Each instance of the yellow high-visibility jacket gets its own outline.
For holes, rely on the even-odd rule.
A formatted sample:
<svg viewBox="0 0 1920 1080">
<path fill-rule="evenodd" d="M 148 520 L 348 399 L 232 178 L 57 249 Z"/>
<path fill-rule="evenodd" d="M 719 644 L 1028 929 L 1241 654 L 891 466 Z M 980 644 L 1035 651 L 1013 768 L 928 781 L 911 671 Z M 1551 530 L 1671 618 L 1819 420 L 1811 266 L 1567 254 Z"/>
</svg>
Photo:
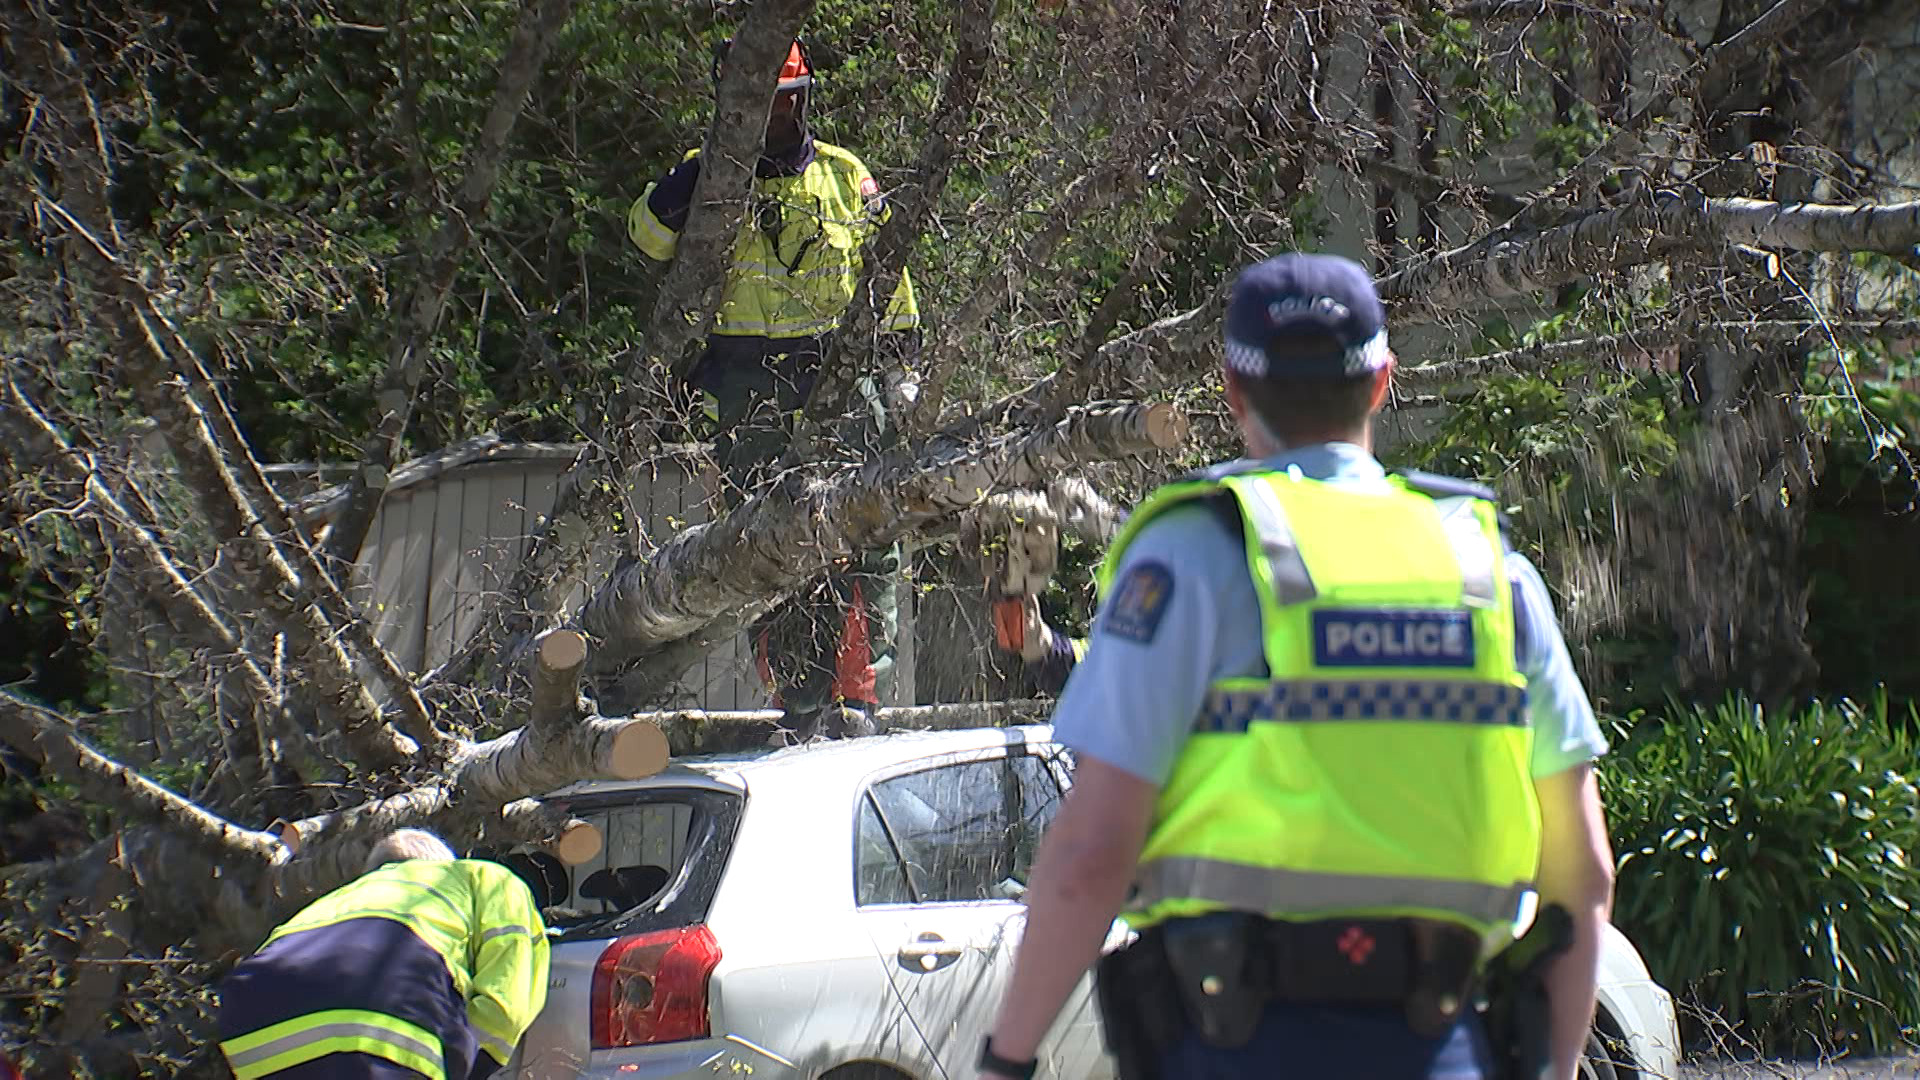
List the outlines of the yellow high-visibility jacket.
<svg viewBox="0 0 1920 1080">
<path fill-rule="evenodd" d="M 792 339 L 817 335 L 834 328 L 853 299 L 863 262 L 862 251 L 889 213 L 868 168 L 849 150 L 816 140 L 814 161 L 796 176 L 755 177 L 748 212 L 742 220 L 712 334 Z M 651 258 L 665 262 L 675 256 L 680 236 L 654 213 L 649 198 L 658 184 L 651 184 L 629 210 L 629 232 L 635 244 Z M 921 325 L 911 275 L 904 270 L 881 325 L 882 330 L 911 330 Z M 697 148 L 684 155 L 688 161 L 699 155 Z"/>
<path fill-rule="evenodd" d="M 364 947 L 370 933 L 394 922 L 408 929 L 389 961 L 399 973 L 415 941 L 443 962 L 480 1050 L 502 1065 L 545 1004 L 550 953 L 543 923 L 528 886 L 510 870 L 494 862 L 408 860 L 383 866 L 321 897 L 271 933 L 259 952 L 241 965 L 248 969 L 247 990 L 258 997 L 286 993 L 285 1007 L 268 1006 L 269 1014 L 287 1018 L 223 1040 L 221 1047 L 240 1080 L 251 1080 L 333 1053 L 358 1052 L 389 1060 L 435 1080 L 468 1075 L 469 1060 L 456 1060 L 455 1044 L 472 1045 L 466 1030 L 435 1028 L 415 989 L 382 994 L 375 970 L 374 989 L 354 1001 L 317 1001 L 308 973 L 295 970 L 308 957 Z"/>
<path fill-rule="evenodd" d="M 1443 517 L 1435 501 L 1396 476 L 1389 492 L 1358 491 L 1282 472 L 1255 472 L 1170 484 L 1134 512 L 1099 573 L 1103 593 L 1137 531 L 1169 507 L 1225 491 L 1239 506 L 1250 573 L 1261 608 L 1268 676 L 1216 682 L 1158 799 L 1126 920 L 1136 928 L 1219 910 L 1250 911 L 1283 920 L 1415 916 L 1454 922 L 1479 934 L 1489 955 L 1511 942 L 1538 865 L 1541 824 L 1529 766 L 1532 742 L 1526 687 L 1514 658 L 1514 609 L 1496 510 L 1482 499 Z"/>
</svg>

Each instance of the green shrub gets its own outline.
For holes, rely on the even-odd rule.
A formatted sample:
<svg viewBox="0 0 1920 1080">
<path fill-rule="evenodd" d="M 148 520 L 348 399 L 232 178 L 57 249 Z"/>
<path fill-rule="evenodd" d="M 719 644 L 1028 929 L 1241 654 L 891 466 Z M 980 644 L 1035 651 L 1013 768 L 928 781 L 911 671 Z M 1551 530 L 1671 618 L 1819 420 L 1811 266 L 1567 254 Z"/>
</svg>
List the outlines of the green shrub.
<svg viewBox="0 0 1920 1080">
<path fill-rule="evenodd" d="M 1638 944 L 1654 976 L 1683 999 L 1690 998 L 1769 1052 L 1885 1051 L 1911 1038 L 1920 1016 L 1920 917 L 1920 877 L 1911 861 L 1920 850 L 1920 796 L 1912 780 L 1916 746 L 1909 716 L 1891 715 L 1884 695 L 1866 703 L 1812 704 L 1790 715 L 1770 714 L 1739 696 L 1712 708 L 1679 706 L 1628 727 L 1600 771 L 1619 861 L 1614 921 Z"/>
</svg>

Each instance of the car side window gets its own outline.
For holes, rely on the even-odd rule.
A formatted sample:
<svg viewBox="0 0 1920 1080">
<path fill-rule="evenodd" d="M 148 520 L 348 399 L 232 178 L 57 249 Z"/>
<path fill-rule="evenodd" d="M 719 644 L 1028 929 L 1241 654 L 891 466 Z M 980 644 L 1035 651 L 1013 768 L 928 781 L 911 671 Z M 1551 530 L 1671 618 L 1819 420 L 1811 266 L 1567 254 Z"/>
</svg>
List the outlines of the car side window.
<svg viewBox="0 0 1920 1080">
<path fill-rule="evenodd" d="M 899 776 L 875 785 L 868 801 L 902 861 L 914 902 L 963 902 L 1021 897 L 1041 835 L 1057 811 L 1062 789 L 1045 759 L 1037 756 L 1021 755 L 944 766 Z"/>
<path fill-rule="evenodd" d="M 860 905 L 910 903 L 913 897 L 904 866 L 870 796 L 861 799 L 856 835 L 856 903 Z"/>
</svg>

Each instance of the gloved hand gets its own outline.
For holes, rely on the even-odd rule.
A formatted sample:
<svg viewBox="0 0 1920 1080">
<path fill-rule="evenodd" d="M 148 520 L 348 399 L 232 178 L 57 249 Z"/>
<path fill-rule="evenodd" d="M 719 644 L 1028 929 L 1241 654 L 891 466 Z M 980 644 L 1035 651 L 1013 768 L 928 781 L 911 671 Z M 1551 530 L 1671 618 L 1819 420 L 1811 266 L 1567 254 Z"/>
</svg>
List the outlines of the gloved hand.
<svg viewBox="0 0 1920 1080">
<path fill-rule="evenodd" d="M 991 604 L 997 644 L 1002 650 L 1020 655 L 1025 661 L 1036 661 L 1049 654 L 1059 632 L 1046 623 L 1042 615 L 1037 595 L 1000 599 Z"/>
</svg>

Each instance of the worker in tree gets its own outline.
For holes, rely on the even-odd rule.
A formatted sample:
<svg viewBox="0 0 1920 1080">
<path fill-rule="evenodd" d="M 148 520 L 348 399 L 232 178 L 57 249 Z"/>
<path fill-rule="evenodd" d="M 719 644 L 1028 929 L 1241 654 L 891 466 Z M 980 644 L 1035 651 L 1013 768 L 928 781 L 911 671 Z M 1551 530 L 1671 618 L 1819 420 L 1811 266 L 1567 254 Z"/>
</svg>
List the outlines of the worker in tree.
<svg viewBox="0 0 1920 1080">
<path fill-rule="evenodd" d="M 795 40 L 780 71 L 746 213 L 738 233 L 713 327 L 690 379 L 711 401 L 719 429 L 716 446 L 730 502 L 739 502 L 770 478 L 793 438 L 792 422 L 807 406 L 828 345 L 855 295 L 865 248 L 888 213 L 878 185 L 862 161 L 848 150 L 814 139 L 807 119 L 814 72 L 806 48 Z M 897 549 L 846 561 L 751 628 L 760 669 L 795 738 L 864 733 L 891 670 L 896 613 L 893 580 L 898 567 Z M 629 213 L 630 236 L 646 255 L 662 262 L 674 258 L 702 166 L 697 148 L 642 194 Z M 920 321 L 911 280 L 905 270 L 880 322 L 874 349 L 879 369 L 901 372 L 918 347 Z M 863 458 L 879 450 L 890 435 L 885 394 L 870 374 L 855 381 L 860 402 L 835 432 L 841 444 Z M 717 48 L 712 72 L 717 86 L 731 41 Z"/>
<path fill-rule="evenodd" d="M 461 859 L 429 832 L 403 828 L 375 843 L 361 877 L 320 898 L 271 933 L 260 950 L 240 963 L 221 985 L 218 1023 L 221 1049 L 239 1080 L 270 1076 L 278 1080 L 468 1080 L 491 1076 L 505 1061 L 545 1004 L 550 953 L 544 926 L 527 885 L 509 869 L 493 862 Z"/>
</svg>

